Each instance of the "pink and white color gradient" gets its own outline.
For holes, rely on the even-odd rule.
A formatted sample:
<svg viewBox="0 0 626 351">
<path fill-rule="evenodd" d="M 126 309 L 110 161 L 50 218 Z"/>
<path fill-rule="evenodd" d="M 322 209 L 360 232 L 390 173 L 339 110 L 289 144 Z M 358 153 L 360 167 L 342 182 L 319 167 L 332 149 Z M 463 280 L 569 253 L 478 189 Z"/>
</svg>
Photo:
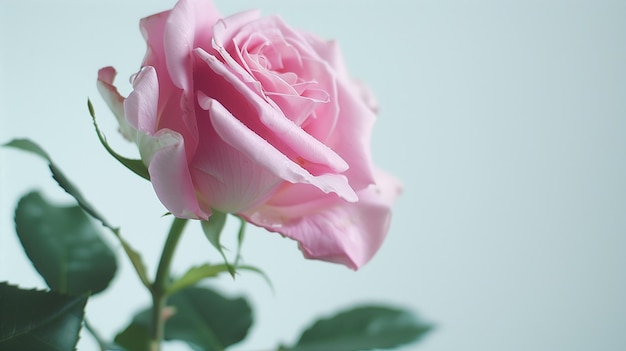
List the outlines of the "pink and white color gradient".
<svg viewBox="0 0 626 351">
<path fill-rule="evenodd" d="M 247 11 L 223 19 L 210 0 L 181 0 L 170 10 L 141 19 L 141 29 L 149 47 L 141 68 L 133 78 L 133 91 L 127 98 L 121 97 L 112 82 L 117 72 L 111 67 L 101 68 L 98 77 L 99 90 L 118 119 L 122 135 L 137 144 L 143 161 L 147 165 L 156 194 L 167 209 L 176 217 L 208 219 L 213 209 L 243 216 L 250 222 L 298 241 L 305 257 L 340 263 L 355 270 L 368 262 L 380 247 L 389 229 L 392 204 L 401 190 L 399 182 L 391 176 L 375 168 L 370 155 L 370 137 L 376 114 L 376 106 L 367 88 L 349 77 L 337 45 L 289 27 L 278 17 L 261 17 L 257 11 Z"/>
</svg>

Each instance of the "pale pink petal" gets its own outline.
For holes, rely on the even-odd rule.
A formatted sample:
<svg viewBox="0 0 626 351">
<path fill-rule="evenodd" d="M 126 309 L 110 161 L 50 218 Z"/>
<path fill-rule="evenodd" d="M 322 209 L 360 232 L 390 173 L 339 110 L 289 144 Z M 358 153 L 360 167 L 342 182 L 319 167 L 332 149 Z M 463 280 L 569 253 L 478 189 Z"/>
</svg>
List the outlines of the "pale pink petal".
<svg viewBox="0 0 626 351">
<path fill-rule="evenodd" d="M 115 116 L 119 125 L 119 131 L 126 139 L 131 141 L 135 139 L 136 130 L 126 121 L 124 115 L 124 106 L 123 106 L 125 98 L 120 95 L 117 88 L 113 84 L 115 78 L 117 73 L 113 67 L 104 67 L 98 71 L 98 76 L 97 87 L 101 95 Z"/>
<path fill-rule="evenodd" d="M 377 185 L 372 185 L 358 193 L 359 201 L 355 203 L 348 203 L 332 197 L 320 198 L 309 204 L 309 209 L 313 212 L 297 217 L 286 219 L 293 209 L 289 207 L 279 208 L 261 207 L 243 214 L 250 221 L 271 231 L 277 232 L 298 241 L 301 249 L 305 257 L 343 264 L 353 269 L 357 269 L 367 263 L 379 249 L 387 234 L 391 219 L 391 206 L 401 191 L 401 185 L 396 179 L 385 173 L 377 172 Z M 303 203 L 301 207 L 306 208 L 307 204 Z M 282 222 L 276 221 L 282 217 Z"/>
<path fill-rule="evenodd" d="M 285 182 L 282 178 L 277 177 L 274 171 L 270 171 L 254 162 L 245 154 L 223 141 L 220 136 L 215 130 L 210 114 L 212 110 L 209 105 L 213 103 L 200 93 L 200 106 L 210 110 L 198 114 L 198 128 L 203 131 L 203 137 L 199 142 L 195 157 L 190 160 L 189 167 L 198 198 L 203 208 L 210 208 L 228 213 L 237 213 L 250 207 L 260 205 L 281 184 Z"/>
<path fill-rule="evenodd" d="M 334 192 L 348 201 L 353 202 L 357 200 L 356 194 L 348 185 L 346 176 L 338 174 L 327 174 L 314 176 L 287 157 L 268 142 L 252 131 L 238 120 L 217 101 L 208 97 L 199 95 L 199 103 L 202 108 L 210 112 L 210 117 L 216 132 L 223 141 L 245 155 L 255 164 L 273 173 L 278 177 L 292 183 L 304 183 L 314 185 L 325 193 Z"/>
<path fill-rule="evenodd" d="M 326 41 L 312 34 L 301 32 L 301 35 L 307 40 L 305 40 L 315 51 L 319 55 L 323 61 L 328 63 L 336 71 L 338 76 L 346 78 L 349 74 L 338 44 L 335 40 Z"/>
<path fill-rule="evenodd" d="M 362 100 L 374 114 L 378 114 L 380 109 L 378 102 L 373 92 L 369 86 L 362 81 L 358 79 L 353 79 L 352 81 L 354 88 L 358 93 L 358 94 Z"/>
<path fill-rule="evenodd" d="M 156 133 L 158 125 L 158 112 L 159 90 L 159 83 L 155 69 L 149 66 L 143 68 L 135 77 L 133 81 L 133 91 L 124 102 L 124 108 L 126 120 L 136 129 L 145 132 L 150 135 Z"/>
<path fill-rule="evenodd" d="M 337 84 L 338 94 L 338 102 L 341 107 L 339 116 L 334 132 L 326 141 L 327 145 L 337 152 L 343 159 L 350 160 L 350 168 L 345 173 L 350 180 L 351 186 L 358 191 L 374 183 L 374 176 L 372 170 L 374 166 L 370 149 L 372 131 L 375 120 L 375 115 L 371 109 L 355 93 L 355 89 L 349 82 L 338 80 Z"/>
<path fill-rule="evenodd" d="M 143 146 L 145 150 L 150 150 L 153 154 L 148 168 L 152 184 L 159 199 L 173 215 L 180 218 L 207 219 L 210 215 L 210 209 L 201 209 L 195 194 L 195 190 L 190 176 L 185 150 L 184 141 L 178 133 L 168 130 L 161 130 L 152 137 L 144 139 Z"/>
<path fill-rule="evenodd" d="M 235 114 L 242 122 L 293 160 L 299 158 L 308 162 L 325 166 L 334 172 L 343 172 L 348 168 L 348 164 L 331 149 L 304 131 L 292 121 L 288 119 L 278 111 L 272 108 L 260 97 L 253 92 L 218 60 L 213 56 L 202 50 L 195 50 L 199 57 L 218 75 L 224 79 L 225 83 L 204 87 L 212 90 L 208 95 L 217 99 L 230 110 L 237 108 L 244 101 L 256 110 L 253 118 L 246 118 L 249 113 Z M 228 95 L 224 89 L 226 86 L 230 89 L 228 93 L 238 94 L 239 96 Z"/>
<path fill-rule="evenodd" d="M 142 64 L 142 66 L 150 66 L 154 67 L 159 71 L 166 72 L 165 59 L 165 54 L 163 41 L 165 26 L 168 17 L 171 11 L 165 11 L 140 19 L 140 29 L 143 36 L 146 41 L 148 48 Z"/>
<path fill-rule="evenodd" d="M 336 73 L 335 78 L 337 86 L 336 102 L 340 108 L 337 123 L 332 135 L 324 141 L 344 159 L 350 161 L 350 169 L 346 172 L 354 189 L 361 189 L 372 183 L 374 178 L 372 171 L 373 163 L 370 152 L 371 134 L 376 117 L 377 105 L 371 94 L 367 88 L 355 82 L 348 74 L 339 46 L 333 41 L 324 41 L 309 33 L 301 33 L 307 43 L 313 48 L 323 61 L 330 65 Z M 317 124 L 311 124 L 311 134 L 319 134 L 315 129 Z"/>
<path fill-rule="evenodd" d="M 335 74 L 330 66 L 324 62 L 317 59 L 308 58 L 304 58 L 303 62 L 306 68 L 300 74 L 303 79 L 317 82 L 315 89 L 322 90 L 329 95 L 329 101 L 323 104 L 319 104 L 315 110 L 313 118 L 309 118 L 308 123 L 303 125 L 304 129 L 318 140 L 333 148 L 332 144 L 328 143 L 329 138 L 336 132 L 335 129 L 340 117 L 341 110 Z M 348 135 L 343 136 L 349 139 Z"/>
<path fill-rule="evenodd" d="M 236 74 L 245 82 L 255 82 L 256 80 L 241 66 L 242 62 L 237 62 L 230 54 L 226 47 L 234 45 L 233 40 L 234 36 L 238 33 L 241 27 L 260 18 L 260 12 L 257 10 L 251 10 L 238 13 L 219 20 L 213 27 L 213 42 L 212 46 L 220 55 Z M 259 84 L 254 85 L 258 88 L 257 92 L 261 91 Z"/>
<path fill-rule="evenodd" d="M 155 69 L 151 67 L 144 67 L 133 81 L 134 89 L 125 102 L 124 107 L 127 119 L 138 131 L 136 141 L 138 145 L 143 162 L 148 166 L 152 184 L 159 198 L 169 211 L 177 217 L 190 218 L 208 218 L 209 213 L 202 210 L 195 196 L 195 192 L 188 166 L 184 138 L 180 133 L 167 129 L 158 129 L 158 116 L 159 84 Z"/>
<path fill-rule="evenodd" d="M 201 0 L 180 0 L 171 11 L 167 19 L 164 35 L 164 42 L 166 62 L 167 68 L 173 83 L 179 88 L 185 90 L 191 90 L 192 65 L 193 63 L 192 50 L 197 47 L 209 49 L 211 45 L 212 27 L 220 18 L 220 14 L 217 9 L 211 1 Z"/>
<path fill-rule="evenodd" d="M 340 78 L 348 81 L 352 81 L 355 90 L 368 107 L 376 114 L 378 113 L 379 109 L 378 103 L 372 91 L 365 83 L 358 79 L 351 79 L 344 61 L 341 51 L 337 42 L 333 40 L 329 41 L 325 41 L 309 33 L 303 33 L 303 36 L 307 38 L 307 42 L 313 47 L 320 57 L 332 67 Z"/>
</svg>

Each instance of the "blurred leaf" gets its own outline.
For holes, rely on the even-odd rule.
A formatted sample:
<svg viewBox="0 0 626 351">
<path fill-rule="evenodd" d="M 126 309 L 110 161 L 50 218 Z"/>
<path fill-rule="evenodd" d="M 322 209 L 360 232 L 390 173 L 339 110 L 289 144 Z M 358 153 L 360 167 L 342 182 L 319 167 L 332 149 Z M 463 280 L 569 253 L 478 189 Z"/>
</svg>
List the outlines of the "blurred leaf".
<svg viewBox="0 0 626 351">
<path fill-rule="evenodd" d="M 15 139 L 11 141 L 3 145 L 3 146 L 16 148 L 25 151 L 33 153 L 45 159 L 46 160 L 50 161 L 49 155 L 37 144 L 27 139 Z"/>
<path fill-rule="evenodd" d="M 63 173 L 54 163 L 47 153 L 37 144 L 27 139 L 15 139 L 3 146 L 6 146 L 15 148 L 35 154 L 45 159 L 48 163 L 53 177 L 62 188 L 69 194 L 74 197 L 80 206 L 89 214 L 99 221 L 106 227 L 114 231 L 118 230 L 116 229 L 101 215 L 99 213 L 84 197 L 80 191 Z"/>
<path fill-rule="evenodd" d="M 209 241 L 218 251 L 222 257 L 227 268 L 233 279 L 235 275 L 235 270 L 233 266 L 229 264 L 228 260 L 223 250 L 223 247 L 220 240 L 223 229 L 225 225 L 226 221 L 227 214 L 214 210 L 212 214 L 208 221 L 201 221 L 201 226 L 205 235 Z"/>
<path fill-rule="evenodd" d="M 206 351 L 220 351 L 244 339 L 252 323 L 252 309 L 246 300 L 242 298 L 226 298 L 207 288 L 191 287 L 180 291 L 169 298 L 167 305 L 174 308 L 175 314 L 165 322 L 165 339 L 184 341 L 195 350 Z M 146 347 L 149 343 L 149 335 L 151 314 L 150 310 L 145 310 L 137 314 L 129 326 L 115 338 L 115 342 L 130 351 L 147 351 Z"/>
<path fill-rule="evenodd" d="M 111 230 L 121 243 L 127 255 L 130 259 L 144 286 L 149 287 L 150 285 L 145 266 L 138 252 L 131 247 L 126 240 L 121 237 L 119 228 L 113 226 L 87 201 L 79 190 L 53 162 L 47 153 L 37 144 L 27 139 L 15 139 L 3 146 L 15 148 L 35 154 L 45 159 L 48 163 L 53 177 L 62 188 L 77 201 L 80 207 L 86 212 L 100 222 L 106 227 Z"/>
<path fill-rule="evenodd" d="M 204 265 L 192 267 L 184 274 L 179 278 L 174 280 L 169 286 L 166 293 L 168 295 L 172 294 L 197 283 L 201 280 L 207 278 L 215 277 L 221 273 L 225 272 L 229 272 L 231 265 L 222 264 L 216 265 L 204 264 Z M 238 269 L 250 271 L 260 274 L 272 289 L 273 291 L 273 286 L 267 275 L 261 270 L 252 266 L 240 266 Z"/>
<path fill-rule="evenodd" d="M 15 223 L 18 236 L 27 255 L 40 275 L 44 278 L 50 288 L 55 291 L 77 295 L 87 292 L 94 294 L 104 290 L 109 284 L 115 274 L 117 266 L 114 253 L 102 239 L 99 232 L 90 219 L 79 206 L 62 207 L 49 204 L 38 192 L 32 192 L 21 198 L 15 212 Z"/>
<path fill-rule="evenodd" d="M 150 351 L 150 345 L 151 312 L 149 309 L 143 311 L 136 315 L 129 326 L 115 337 L 115 344 L 122 346 L 125 350 L 132 351 Z"/>
<path fill-rule="evenodd" d="M 150 180 L 150 176 L 147 168 L 142 160 L 133 159 L 129 159 L 120 155 L 113 150 L 109 145 L 104 135 L 99 128 L 97 124 L 95 115 L 95 111 L 92 104 L 90 100 L 88 100 L 88 108 L 98 137 L 101 143 L 108 153 L 117 160 L 123 165 L 130 170 L 141 177 L 147 180 Z"/>
<path fill-rule="evenodd" d="M 209 289 L 197 287 L 190 287 L 171 296 L 168 305 L 175 306 L 176 312 L 166 323 L 165 338 L 171 340 L 181 340 L 201 350 L 221 350 L 244 339 L 252 323 L 252 311 L 248 302 L 243 298 L 230 298 L 224 297 Z"/>
<path fill-rule="evenodd" d="M 345 351 L 353 351 L 379 349 L 390 349 L 419 340 L 432 329 L 432 325 L 422 322 L 413 314 L 407 311 L 395 308 L 379 306 L 362 306 L 338 314 L 327 319 L 321 319 L 304 331 L 296 345 L 290 348 L 283 348 L 289 351 L 317 351 L 322 350 Z"/>
<path fill-rule="evenodd" d="M 88 296 L 77 297 L 50 292 L 31 290 L 25 290 L 0 282 L 0 350 L 15 351 L 42 351 L 46 350 L 63 351 L 71 351 L 75 350 L 84 315 L 84 309 Z"/>
</svg>

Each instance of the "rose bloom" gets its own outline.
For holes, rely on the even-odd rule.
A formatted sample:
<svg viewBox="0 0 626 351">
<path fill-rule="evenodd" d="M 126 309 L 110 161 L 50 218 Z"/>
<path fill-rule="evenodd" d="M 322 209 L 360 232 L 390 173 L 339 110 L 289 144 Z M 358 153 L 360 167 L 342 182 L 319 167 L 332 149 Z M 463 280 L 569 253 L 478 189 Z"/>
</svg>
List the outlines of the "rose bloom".
<svg viewBox="0 0 626 351">
<path fill-rule="evenodd" d="M 141 19 L 140 28 L 149 46 L 140 71 L 132 77 L 133 91 L 127 98 L 121 97 L 112 83 L 116 73 L 112 66 L 99 70 L 98 88 L 118 119 L 122 134 L 137 144 L 158 198 L 175 217 L 207 220 L 214 210 L 240 215 L 253 224 L 297 240 L 305 257 L 340 263 L 355 270 L 369 261 L 381 245 L 390 225 L 390 206 L 400 192 L 400 184 L 392 177 L 374 167 L 369 150 L 371 134 L 376 112 L 373 99 L 366 88 L 349 77 L 336 43 L 290 27 L 279 17 L 261 17 L 257 11 L 249 11 L 222 18 L 210 0 L 180 0 L 173 9 Z"/>
</svg>

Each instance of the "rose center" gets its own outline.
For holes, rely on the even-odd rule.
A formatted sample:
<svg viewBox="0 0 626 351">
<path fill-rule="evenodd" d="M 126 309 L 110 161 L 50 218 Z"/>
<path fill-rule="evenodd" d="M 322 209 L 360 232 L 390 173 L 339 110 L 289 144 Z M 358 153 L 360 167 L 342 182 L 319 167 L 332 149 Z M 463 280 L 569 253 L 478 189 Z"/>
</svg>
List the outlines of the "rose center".
<svg viewBox="0 0 626 351">
<path fill-rule="evenodd" d="M 286 39 L 279 35 L 272 35 L 255 33 L 251 35 L 241 48 L 243 63 L 248 72 L 259 82 L 266 97 L 280 108 L 284 115 L 303 128 L 316 118 L 316 110 L 320 104 L 329 103 L 329 95 L 320 85 L 314 76 L 315 70 L 311 68 L 311 60 L 302 56 L 295 45 L 291 45 Z"/>
</svg>

